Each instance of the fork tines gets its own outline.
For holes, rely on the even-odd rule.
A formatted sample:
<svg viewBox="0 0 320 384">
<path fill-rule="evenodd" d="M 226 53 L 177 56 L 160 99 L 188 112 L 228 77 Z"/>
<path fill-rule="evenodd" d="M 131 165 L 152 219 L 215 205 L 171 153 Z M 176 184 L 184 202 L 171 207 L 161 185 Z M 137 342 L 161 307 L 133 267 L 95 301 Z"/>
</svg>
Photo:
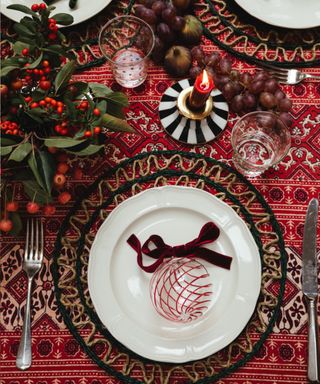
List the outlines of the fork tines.
<svg viewBox="0 0 320 384">
<path fill-rule="evenodd" d="M 24 259 L 29 260 L 37 261 L 41 262 L 43 258 L 44 240 L 43 223 L 41 219 L 30 219 L 27 221 L 26 240 Z"/>
</svg>

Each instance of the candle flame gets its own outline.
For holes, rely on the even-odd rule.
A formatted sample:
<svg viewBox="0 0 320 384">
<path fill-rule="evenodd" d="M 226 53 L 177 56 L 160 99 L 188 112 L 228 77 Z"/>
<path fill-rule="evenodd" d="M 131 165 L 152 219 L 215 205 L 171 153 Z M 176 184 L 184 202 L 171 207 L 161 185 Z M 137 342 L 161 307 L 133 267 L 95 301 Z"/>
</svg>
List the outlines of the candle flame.
<svg viewBox="0 0 320 384">
<path fill-rule="evenodd" d="M 202 81 L 200 85 L 202 87 L 207 88 L 209 85 L 209 78 L 206 70 L 204 68 L 203 72 Z"/>
</svg>

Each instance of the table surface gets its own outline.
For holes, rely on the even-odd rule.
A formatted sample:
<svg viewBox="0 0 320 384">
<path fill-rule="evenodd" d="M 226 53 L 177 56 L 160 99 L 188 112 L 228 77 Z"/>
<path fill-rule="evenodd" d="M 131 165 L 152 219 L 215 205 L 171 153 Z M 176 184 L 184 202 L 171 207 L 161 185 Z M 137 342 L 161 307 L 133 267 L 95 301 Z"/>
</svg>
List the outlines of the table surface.
<svg viewBox="0 0 320 384">
<path fill-rule="evenodd" d="M 218 383 L 242 384 L 307 383 L 307 362 L 306 358 L 307 340 L 307 317 L 301 291 L 301 256 L 304 221 L 307 204 L 312 197 L 320 198 L 320 81 L 309 80 L 295 86 L 283 86 L 284 90 L 293 102 L 293 114 L 295 121 L 291 129 L 292 145 L 288 155 L 282 162 L 252 182 L 272 208 L 282 230 L 288 256 L 286 288 L 282 308 L 273 330 L 256 357 L 228 377 L 221 379 Z M 45 263 L 35 282 L 33 294 L 32 317 L 32 334 L 33 366 L 27 371 L 18 371 L 14 365 L 21 332 L 27 285 L 26 277 L 22 269 L 24 237 L 14 238 L 3 235 L 1 239 L 0 300 L 1 305 L 0 328 L 0 383 L 65 384 L 114 384 L 120 382 L 97 367 L 81 349 L 70 333 L 57 309 L 50 270 L 51 256 L 60 224 L 73 203 L 73 201 L 64 206 L 58 206 L 56 213 L 45 221 Z M 68 180 L 68 188 L 76 194 L 78 190 L 89 184 L 107 167 L 142 152 L 170 149 L 196 152 L 230 163 L 232 153 L 230 138 L 231 129 L 238 117 L 234 113 L 230 115 L 227 129 L 214 141 L 202 146 L 191 146 L 183 145 L 170 138 L 164 131 L 158 118 L 158 107 L 161 96 L 168 86 L 175 82 L 159 67 L 151 64 L 148 77 L 144 84 L 133 90 L 122 89 L 114 82 L 108 65 L 104 64 L 76 75 L 78 80 L 101 82 L 117 90 L 122 90 L 129 97 L 130 105 L 127 113 L 128 122 L 136 129 L 134 134 L 109 133 L 106 145 L 105 156 L 88 161 L 82 160 L 77 164 L 83 167 L 85 176 L 82 181 Z M 233 67 L 246 71 L 252 71 L 256 67 L 235 59 Z M 206 52 L 219 50 L 209 40 L 204 40 Z M 320 68 L 312 68 L 311 72 L 320 74 Z M 23 200 L 22 194 L 18 189 L 17 198 Z M 180 383 L 179 377 L 175 377 L 171 382 Z"/>
</svg>

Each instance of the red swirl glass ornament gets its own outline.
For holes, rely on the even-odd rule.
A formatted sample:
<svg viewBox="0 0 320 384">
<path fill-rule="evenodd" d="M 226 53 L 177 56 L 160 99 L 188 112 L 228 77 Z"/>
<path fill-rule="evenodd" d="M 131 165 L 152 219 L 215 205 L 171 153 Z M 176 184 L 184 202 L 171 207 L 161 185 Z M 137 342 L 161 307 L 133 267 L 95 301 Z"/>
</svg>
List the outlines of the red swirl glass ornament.
<svg viewBox="0 0 320 384">
<path fill-rule="evenodd" d="M 184 257 L 182 258 L 175 258 L 169 259 L 159 266 L 154 273 L 150 282 L 150 294 L 152 302 L 155 308 L 160 315 L 169 320 L 179 322 L 188 322 L 196 320 L 203 316 L 207 312 L 212 296 L 212 286 L 207 269 L 195 258 Z"/>
</svg>

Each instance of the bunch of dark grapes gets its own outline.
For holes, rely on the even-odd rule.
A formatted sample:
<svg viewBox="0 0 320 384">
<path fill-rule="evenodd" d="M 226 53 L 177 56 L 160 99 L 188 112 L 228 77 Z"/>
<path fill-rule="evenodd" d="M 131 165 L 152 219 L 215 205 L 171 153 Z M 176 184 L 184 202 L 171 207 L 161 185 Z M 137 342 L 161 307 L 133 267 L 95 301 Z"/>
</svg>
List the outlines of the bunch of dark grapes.
<svg viewBox="0 0 320 384">
<path fill-rule="evenodd" d="M 242 73 L 232 68 L 232 61 L 226 57 L 222 57 L 217 51 L 207 56 L 199 45 L 192 48 L 191 52 L 193 60 L 198 64 L 190 69 L 190 77 L 195 78 L 205 68 L 212 77 L 216 86 L 222 93 L 228 102 L 231 109 L 236 113 L 241 114 L 257 110 L 273 110 L 283 120 L 286 125 L 292 126 L 292 118 L 289 112 L 292 107 L 292 102 L 280 88 L 278 82 L 268 73 L 264 71 L 258 71 L 254 74 L 246 73 Z"/>
<path fill-rule="evenodd" d="M 167 48 L 177 41 L 177 33 L 183 29 L 185 22 L 183 16 L 179 15 L 176 7 L 170 3 L 163 0 L 144 0 L 142 4 L 137 5 L 134 10 L 135 15 L 149 24 L 152 28 L 155 34 L 155 43 L 152 55 L 153 60 L 157 63 L 161 63 L 163 61 L 165 54 Z"/>
</svg>

